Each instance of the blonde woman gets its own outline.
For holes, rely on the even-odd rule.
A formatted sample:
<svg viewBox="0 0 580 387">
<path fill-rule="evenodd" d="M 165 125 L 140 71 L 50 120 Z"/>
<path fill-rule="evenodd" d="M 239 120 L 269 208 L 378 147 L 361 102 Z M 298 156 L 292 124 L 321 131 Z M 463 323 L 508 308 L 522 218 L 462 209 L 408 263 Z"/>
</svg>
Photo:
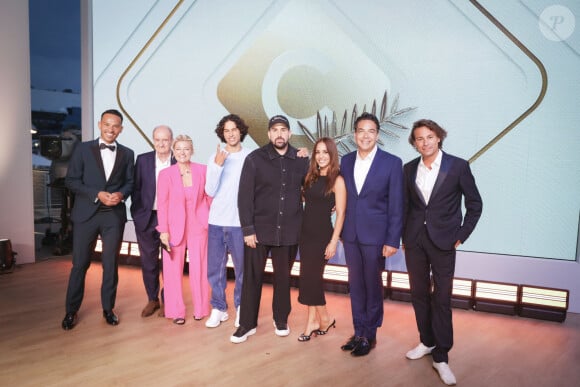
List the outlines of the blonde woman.
<svg viewBox="0 0 580 387">
<path fill-rule="evenodd" d="M 182 279 L 186 248 L 189 255 L 189 281 L 192 295 L 194 319 L 200 320 L 209 314 L 209 286 L 207 278 L 207 247 L 209 207 L 212 200 L 205 192 L 206 166 L 190 161 L 194 151 L 191 138 L 186 135 L 178 135 L 173 144 L 173 153 L 177 163 L 161 171 L 159 175 L 157 191 L 158 224 L 157 229 L 160 234 L 160 239 L 165 248 L 163 252 L 163 268 L 165 311 L 165 317 L 172 319 L 175 324 L 181 325 L 185 324 L 186 308 L 183 300 L 182 287 Z"/>
</svg>

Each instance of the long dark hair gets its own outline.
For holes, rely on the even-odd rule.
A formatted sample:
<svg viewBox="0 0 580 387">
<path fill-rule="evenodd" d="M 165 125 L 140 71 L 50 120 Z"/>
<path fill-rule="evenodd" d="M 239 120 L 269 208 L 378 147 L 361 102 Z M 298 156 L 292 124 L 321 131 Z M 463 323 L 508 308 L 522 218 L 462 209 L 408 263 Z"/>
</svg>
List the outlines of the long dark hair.
<svg viewBox="0 0 580 387">
<path fill-rule="evenodd" d="M 324 143 L 329 154 L 330 160 L 327 172 L 327 181 L 325 189 L 325 195 L 329 195 L 332 191 L 336 180 L 340 172 L 340 168 L 338 158 L 338 152 L 336 144 L 332 138 L 326 137 L 322 137 L 317 140 L 313 148 L 313 154 L 310 160 L 309 169 L 306 176 L 304 187 L 309 188 L 317 181 L 320 176 L 320 172 L 316 160 L 316 150 L 319 143 Z"/>
</svg>

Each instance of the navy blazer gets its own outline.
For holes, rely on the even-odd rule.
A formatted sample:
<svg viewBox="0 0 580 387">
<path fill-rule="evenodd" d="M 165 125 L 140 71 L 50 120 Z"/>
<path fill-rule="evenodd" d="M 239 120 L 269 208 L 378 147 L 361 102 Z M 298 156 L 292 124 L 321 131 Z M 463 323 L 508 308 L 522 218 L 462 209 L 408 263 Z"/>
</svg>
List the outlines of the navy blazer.
<svg viewBox="0 0 580 387">
<path fill-rule="evenodd" d="M 135 228 L 139 231 L 144 231 L 147 227 L 151 219 L 156 193 L 156 151 L 151 151 L 138 155 L 135 163 L 134 178 L 134 187 L 131 199 L 131 205 L 130 210 L 134 223 Z M 176 163 L 175 157 L 171 156 L 170 163 L 172 165 Z"/>
<path fill-rule="evenodd" d="M 357 155 L 357 150 L 343 156 L 341 162 L 341 173 L 344 178 L 347 191 L 347 203 L 344 226 L 341 234 L 344 241 L 349 242 L 357 241 L 362 244 L 371 245 L 387 245 L 399 249 L 403 222 L 403 187 L 402 164 L 401 159 L 378 148 L 360 193 L 357 193 L 354 177 L 354 166 Z"/>
<path fill-rule="evenodd" d="M 100 202 L 97 196 L 100 191 L 106 191 L 110 193 L 121 192 L 125 201 L 130 196 L 133 188 L 133 170 L 134 154 L 131 149 L 117 143 L 116 157 L 114 166 L 108 181 L 106 178 L 103 163 L 100 152 L 98 139 L 81 143 L 76 146 L 70 158 L 65 183 L 66 187 L 75 194 L 71 218 L 72 222 L 83 222 L 89 219 L 97 212 Z M 126 221 L 126 209 L 124 201 L 112 208 L 122 220 Z"/>
<path fill-rule="evenodd" d="M 423 196 L 415 183 L 420 157 L 411 161 L 404 166 L 405 188 L 405 223 L 403 237 L 403 243 L 417 240 L 417 236 L 423 227 L 426 226 L 428 234 L 435 245 L 442 250 L 452 250 L 457 240 L 464 243 L 473 231 L 482 213 L 482 200 L 478 190 L 468 162 L 443 152 L 440 170 L 434 185 L 428 204 L 425 203 Z M 465 199 L 466 215 L 462 216 L 462 195 Z"/>
</svg>

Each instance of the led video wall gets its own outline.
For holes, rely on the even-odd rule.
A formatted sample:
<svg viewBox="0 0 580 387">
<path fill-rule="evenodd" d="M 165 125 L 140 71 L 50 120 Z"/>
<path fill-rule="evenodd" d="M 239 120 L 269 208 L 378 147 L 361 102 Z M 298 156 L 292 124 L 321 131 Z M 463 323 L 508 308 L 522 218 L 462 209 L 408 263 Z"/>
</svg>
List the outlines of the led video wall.
<svg viewBox="0 0 580 387">
<path fill-rule="evenodd" d="M 164 0 L 92 1 L 92 49 L 95 123 L 100 112 L 112 106 L 123 110 L 127 121 L 118 141 L 133 148 L 137 154 L 152 149 L 148 139 L 154 126 L 168 123 L 176 134 L 185 133 L 194 138 L 195 161 L 205 163 L 219 141 L 213 130 L 221 117 L 231 112 L 241 115 L 251 127 L 243 146 L 254 148 L 267 142 L 267 117 L 283 113 L 291 119 L 293 145 L 308 146 L 320 135 L 336 137 L 342 154 L 356 149 L 350 138 L 352 117 L 366 110 L 375 112 L 382 119 L 380 147 L 408 161 L 418 156 L 407 140 L 411 123 L 420 118 L 431 118 L 449 131 L 443 150 L 469 160 L 484 201 L 484 213 L 474 234 L 460 249 L 477 252 L 568 260 L 577 260 L 580 198 L 580 36 L 576 24 L 580 9 L 578 1 L 522 0 L 518 1 L 412 0 L 407 1 L 291 0 L 286 1 Z"/>
</svg>

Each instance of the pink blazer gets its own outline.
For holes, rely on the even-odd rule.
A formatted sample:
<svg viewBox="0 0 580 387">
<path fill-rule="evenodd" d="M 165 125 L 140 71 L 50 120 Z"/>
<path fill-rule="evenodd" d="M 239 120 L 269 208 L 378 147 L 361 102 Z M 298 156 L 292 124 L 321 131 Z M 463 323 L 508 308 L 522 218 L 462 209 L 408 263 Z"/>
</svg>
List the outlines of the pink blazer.
<svg viewBox="0 0 580 387">
<path fill-rule="evenodd" d="M 177 164 L 171 166 L 161 171 L 159 175 L 157 187 L 157 205 L 158 225 L 156 228 L 160 233 L 165 232 L 169 232 L 170 236 L 170 243 L 175 246 L 185 243 L 184 236 L 186 217 L 194 216 L 194 228 L 188 231 L 193 235 L 197 235 L 207 233 L 208 226 L 209 210 L 212 198 L 205 194 L 206 166 L 195 162 L 190 162 L 190 171 L 192 178 L 192 185 L 195 195 L 195 209 L 193 213 L 186 214 L 186 207 L 185 194 L 179 167 Z"/>
</svg>

